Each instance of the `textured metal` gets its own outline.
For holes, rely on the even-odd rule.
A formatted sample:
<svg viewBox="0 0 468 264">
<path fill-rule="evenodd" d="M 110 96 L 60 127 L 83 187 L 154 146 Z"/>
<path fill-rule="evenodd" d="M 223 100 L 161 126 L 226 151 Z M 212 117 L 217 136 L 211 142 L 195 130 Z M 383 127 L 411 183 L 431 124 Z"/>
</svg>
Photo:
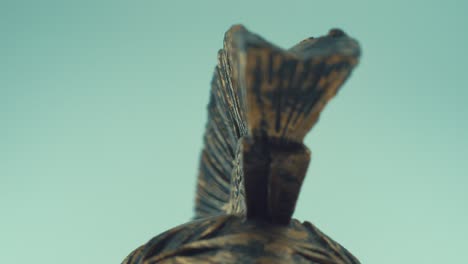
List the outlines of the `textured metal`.
<svg viewBox="0 0 468 264">
<path fill-rule="evenodd" d="M 331 30 L 327 36 L 306 39 L 288 50 L 283 50 L 247 30 L 242 25 L 232 27 L 225 35 L 224 48 L 218 52 L 218 64 L 213 77 L 210 101 L 208 108 L 209 116 L 204 139 L 205 146 L 202 152 L 196 193 L 195 220 L 170 230 L 156 237 L 130 254 L 124 262 L 129 264 L 172 263 L 360 263 L 346 249 L 325 235 L 309 222 L 302 223 L 291 218 L 310 159 L 310 150 L 302 143 L 305 136 L 317 122 L 321 111 L 328 101 L 335 95 L 358 61 L 360 50 L 357 42 L 338 29 Z"/>
<path fill-rule="evenodd" d="M 123 263 L 143 263 L 147 264 L 160 263 L 328 263 L 344 264 L 349 263 L 359 263 L 357 259 L 341 246 L 325 235 L 314 226 L 307 222 L 302 224 L 296 220 L 292 220 L 288 226 L 274 225 L 266 222 L 250 221 L 244 221 L 241 217 L 230 215 L 224 215 L 194 221 L 170 230 L 154 238 L 146 244 L 135 250 Z"/>
</svg>

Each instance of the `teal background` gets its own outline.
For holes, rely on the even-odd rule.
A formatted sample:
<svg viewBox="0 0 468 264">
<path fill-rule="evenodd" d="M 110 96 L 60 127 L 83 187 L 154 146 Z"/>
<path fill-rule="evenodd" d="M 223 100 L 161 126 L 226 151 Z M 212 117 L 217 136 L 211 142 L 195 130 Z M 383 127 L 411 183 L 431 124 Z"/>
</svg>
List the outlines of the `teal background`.
<svg viewBox="0 0 468 264">
<path fill-rule="evenodd" d="M 211 76 L 224 33 L 232 24 L 243 23 L 248 29 L 285 48 L 307 37 L 326 34 L 330 28 L 339 27 L 361 42 L 363 53 L 361 63 L 336 98 L 328 105 L 319 123 L 305 140 L 314 155 L 294 217 L 309 220 L 360 258 L 362 263 L 377 264 L 414 263 L 468 263 L 468 178 L 468 106 L 467 51 L 468 1 L 188 1 L 0 1 L 0 263 L 119 263 L 133 249 L 165 230 L 187 221 L 191 216 L 199 152 L 201 148 Z"/>
</svg>

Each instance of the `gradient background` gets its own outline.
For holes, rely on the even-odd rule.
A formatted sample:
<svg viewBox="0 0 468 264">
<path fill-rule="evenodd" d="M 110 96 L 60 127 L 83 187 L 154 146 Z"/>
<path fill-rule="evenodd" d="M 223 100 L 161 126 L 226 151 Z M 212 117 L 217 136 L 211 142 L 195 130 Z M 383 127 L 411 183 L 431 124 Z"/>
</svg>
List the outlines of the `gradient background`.
<svg viewBox="0 0 468 264">
<path fill-rule="evenodd" d="M 319 123 L 305 140 L 314 154 L 295 216 L 301 220 L 309 220 L 353 252 L 363 263 L 378 264 L 413 263 L 468 263 L 468 146 L 467 9 L 467 1 L 236 1 L 64 1 L 0 1 L 0 263 L 120 263 L 130 251 L 165 230 L 187 221 L 191 216 L 199 153 L 201 148 L 211 76 L 224 33 L 232 24 L 240 23 L 282 47 L 289 47 L 306 37 L 326 34 L 330 28 L 339 27 L 361 42 L 363 53 L 362 61 L 337 98 L 328 105 Z"/>
</svg>

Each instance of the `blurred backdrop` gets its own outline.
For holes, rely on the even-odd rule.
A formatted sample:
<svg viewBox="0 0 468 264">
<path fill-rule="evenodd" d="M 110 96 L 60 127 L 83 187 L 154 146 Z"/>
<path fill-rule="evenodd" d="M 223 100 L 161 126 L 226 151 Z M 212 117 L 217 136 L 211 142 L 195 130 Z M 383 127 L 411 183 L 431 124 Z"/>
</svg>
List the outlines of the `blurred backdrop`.
<svg viewBox="0 0 468 264">
<path fill-rule="evenodd" d="M 312 152 L 312 160 L 295 215 L 298 219 L 311 221 L 350 250 L 364 263 L 384 264 L 405 263 L 468 263 L 468 255 L 464 252 L 468 243 L 468 136 L 467 19 L 468 1 L 202 1 L 22 1 L 0 0 L 0 254 L 2 263 L 120 263 L 128 253 L 154 236 L 191 218 L 198 162 L 207 115 L 209 85 L 224 32 L 233 24 L 240 23 L 280 46 L 286 48 L 307 37 L 326 34 L 330 28 L 339 27 L 361 42 L 363 53 L 361 63 L 335 99 L 328 105 L 319 123 L 305 140 Z"/>
</svg>

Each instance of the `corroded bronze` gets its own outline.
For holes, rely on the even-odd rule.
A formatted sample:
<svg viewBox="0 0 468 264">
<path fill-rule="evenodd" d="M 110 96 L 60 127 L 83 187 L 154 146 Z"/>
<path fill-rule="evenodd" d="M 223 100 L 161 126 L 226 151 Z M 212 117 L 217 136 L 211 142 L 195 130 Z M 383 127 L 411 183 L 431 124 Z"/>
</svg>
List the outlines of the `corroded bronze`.
<svg viewBox="0 0 468 264">
<path fill-rule="evenodd" d="M 205 144 L 201 157 L 196 196 L 195 220 L 170 230 L 154 238 L 130 254 L 122 263 L 131 264 L 178 263 L 360 263 L 346 249 L 325 235 L 309 222 L 302 223 L 291 218 L 310 159 L 310 152 L 303 142 L 304 137 L 316 123 L 325 104 L 335 95 L 358 61 L 360 50 L 357 42 L 338 29 L 331 30 L 327 36 L 306 39 L 287 51 L 279 48 L 238 25 L 233 27 L 225 34 L 224 47 L 218 54 L 218 62 L 212 83 L 208 122 L 204 139 Z"/>
</svg>

